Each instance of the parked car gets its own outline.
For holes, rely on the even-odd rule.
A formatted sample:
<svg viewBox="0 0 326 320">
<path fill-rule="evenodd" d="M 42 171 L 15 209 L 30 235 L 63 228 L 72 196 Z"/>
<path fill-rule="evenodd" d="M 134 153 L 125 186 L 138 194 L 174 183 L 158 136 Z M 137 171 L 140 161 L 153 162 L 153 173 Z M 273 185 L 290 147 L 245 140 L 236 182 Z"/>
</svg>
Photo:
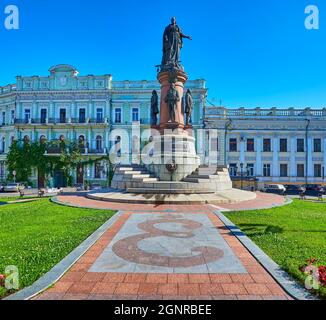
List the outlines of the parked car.
<svg viewBox="0 0 326 320">
<path fill-rule="evenodd" d="M 306 192 L 306 188 L 304 186 L 300 185 L 285 185 L 286 190 L 286 194 L 297 195 L 301 193 L 305 193 Z"/>
<path fill-rule="evenodd" d="M 322 185 L 313 184 L 309 184 L 307 185 L 306 186 L 307 194 L 310 195 L 315 195 L 313 196 L 320 194 L 325 194 L 326 192 L 325 187 L 321 186 Z"/>
<path fill-rule="evenodd" d="M 286 191 L 286 189 L 284 185 L 278 184 L 272 184 L 268 185 L 265 185 L 262 189 L 261 191 L 268 193 L 284 194 Z"/>
<path fill-rule="evenodd" d="M 305 186 L 307 191 L 316 191 L 319 185 L 315 184 L 308 184 Z"/>
<path fill-rule="evenodd" d="M 3 191 L 6 192 L 19 192 L 19 190 L 24 190 L 25 188 L 25 186 L 19 183 L 9 183 L 3 187 Z"/>
</svg>

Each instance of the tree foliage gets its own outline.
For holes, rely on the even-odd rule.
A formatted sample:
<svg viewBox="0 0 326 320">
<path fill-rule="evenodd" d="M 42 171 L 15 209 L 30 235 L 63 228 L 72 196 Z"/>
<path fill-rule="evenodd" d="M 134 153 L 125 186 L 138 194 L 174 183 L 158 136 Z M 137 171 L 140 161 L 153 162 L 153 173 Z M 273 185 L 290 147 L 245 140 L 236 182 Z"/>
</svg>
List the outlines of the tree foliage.
<svg viewBox="0 0 326 320">
<path fill-rule="evenodd" d="M 7 158 L 7 164 L 9 172 L 8 179 L 13 181 L 13 172 L 16 171 L 16 180 L 20 182 L 29 183 L 34 168 L 41 176 L 53 175 L 56 170 L 61 170 L 70 182 L 71 182 L 70 172 L 81 162 L 81 153 L 77 143 L 62 141 L 57 141 L 45 142 L 47 141 L 32 142 L 26 140 L 22 141 L 14 141 L 11 146 Z"/>
</svg>

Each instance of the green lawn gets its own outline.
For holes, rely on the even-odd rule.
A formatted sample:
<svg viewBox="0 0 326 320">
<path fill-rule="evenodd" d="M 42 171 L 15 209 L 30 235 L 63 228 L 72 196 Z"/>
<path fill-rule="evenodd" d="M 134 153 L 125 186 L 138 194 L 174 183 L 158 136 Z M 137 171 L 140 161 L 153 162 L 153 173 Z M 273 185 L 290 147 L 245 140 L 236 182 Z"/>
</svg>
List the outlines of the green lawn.
<svg viewBox="0 0 326 320">
<path fill-rule="evenodd" d="M 233 222 L 276 262 L 285 270 L 302 282 L 304 281 L 304 275 L 299 271 L 299 267 L 305 263 L 307 259 L 312 258 L 318 259 L 318 265 L 326 265 L 326 204 L 306 202 L 295 199 L 293 203 L 287 206 L 265 210 L 234 212 L 229 212 L 224 214 Z M 319 292 L 322 296 L 326 298 L 326 287 L 322 287 Z"/>
<path fill-rule="evenodd" d="M 6 266 L 10 265 L 14 265 L 18 267 L 20 274 L 20 288 L 30 285 L 48 271 L 66 256 L 91 234 L 112 216 L 115 212 L 100 210 L 71 208 L 51 203 L 48 198 L 29 203 L 12 204 L 0 206 L 0 273 L 3 273 Z M 0 288 L 0 298 L 6 294 L 3 288 Z"/>
</svg>

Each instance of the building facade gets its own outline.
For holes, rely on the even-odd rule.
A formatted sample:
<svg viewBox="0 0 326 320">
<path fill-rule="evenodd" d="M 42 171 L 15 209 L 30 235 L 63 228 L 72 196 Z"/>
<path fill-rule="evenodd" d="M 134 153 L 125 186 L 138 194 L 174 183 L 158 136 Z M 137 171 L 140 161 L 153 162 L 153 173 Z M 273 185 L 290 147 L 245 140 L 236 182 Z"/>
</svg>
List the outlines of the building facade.
<svg viewBox="0 0 326 320">
<path fill-rule="evenodd" d="M 93 76 L 95 75 L 80 76 L 76 68 L 69 65 L 58 65 L 50 68 L 48 76 L 17 77 L 15 84 L 0 87 L 0 181 L 5 182 L 9 173 L 6 167 L 6 159 L 10 146 L 14 140 L 51 141 L 65 140 L 78 142 L 82 147 L 82 156 L 84 160 L 93 160 L 86 166 L 80 165 L 71 173 L 74 184 L 82 183 L 86 180 L 103 185 L 107 184 L 108 162 L 102 159 L 120 142 L 121 152 L 130 161 L 134 161 L 130 156 L 136 144 L 140 144 L 140 149 L 150 140 L 150 102 L 153 89 L 160 93 L 159 81 L 114 81 L 111 75 Z M 202 163 L 211 164 L 228 165 L 233 180 L 254 180 L 257 186 L 267 183 L 300 184 L 326 184 L 325 172 L 326 162 L 326 108 L 317 110 L 309 109 L 259 109 L 230 109 L 222 107 L 206 106 L 207 88 L 204 80 L 188 81 L 186 85 L 192 92 L 194 99 L 192 123 L 197 141 L 197 151 Z M 65 178 L 61 172 L 55 172 L 52 177 L 39 177 L 38 172 L 33 172 L 31 179 L 34 187 L 49 184 L 56 186 L 65 185 Z M 58 151 L 49 149 L 48 156 L 59 156 Z"/>
<path fill-rule="evenodd" d="M 326 108 L 317 110 L 309 109 L 279 109 L 275 108 L 269 109 L 247 109 L 243 108 L 237 109 L 229 109 L 221 107 L 206 107 L 205 116 L 205 128 L 206 140 L 205 161 L 229 166 L 230 173 L 234 180 L 256 180 L 258 185 L 271 183 L 294 184 L 325 184 L 326 150 Z"/>
<path fill-rule="evenodd" d="M 6 157 L 13 140 L 24 140 L 37 141 L 43 139 L 50 141 L 56 141 L 64 139 L 70 141 L 76 141 L 83 146 L 82 151 L 83 158 L 94 160 L 87 167 L 79 166 L 72 174 L 74 183 L 82 183 L 86 180 L 103 185 L 107 184 L 107 161 L 101 160 L 117 142 L 121 140 L 121 151 L 125 154 L 131 154 L 132 149 L 136 142 L 132 133 L 134 129 L 139 131 L 144 143 L 150 137 L 150 103 L 153 89 L 160 93 L 160 84 L 156 81 L 114 81 L 110 74 L 98 76 L 92 75 L 80 76 L 76 68 L 69 65 L 57 65 L 49 69 L 50 75 L 46 76 L 16 77 L 16 84 L 0 87 L 0 181 L 6 181 L 8 174 L 6 167 Z M 192 118 L 192 124 L 196 130 L 202 128 L 204 104 L 207 91 L 204 80 L 187 81 L 187 88 L 191 89 L 194 99 L 194 108 Z M 61 172 L 56 172 L 46 182 L 44 177 L 39 177 L 35 171 L 31 179 L 33 186 L 42 186 L 50 181 L 52 185 L 57 186 L 65 185 L 65 178 Z M 59 156 L 57 151 L 49 149 L 48 156 Z"/>
</svg>

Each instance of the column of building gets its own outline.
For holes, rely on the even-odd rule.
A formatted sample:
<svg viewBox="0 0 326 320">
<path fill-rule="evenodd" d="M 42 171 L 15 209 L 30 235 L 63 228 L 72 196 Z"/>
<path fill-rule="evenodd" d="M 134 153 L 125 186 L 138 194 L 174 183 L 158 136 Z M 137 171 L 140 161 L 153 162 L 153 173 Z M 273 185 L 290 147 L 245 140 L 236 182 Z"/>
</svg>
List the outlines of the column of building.
<svg viewBox="0 0 326 320">
<path fill-rule="evenodd" d="M 257 178 L 261 177 L 263 175 L 262 172 L 263 167 L 262 166 L 262 149 L 263 151 L 262 145 L 263 143 L 261 135 L 256 138 L 256 174 Z"/>
<path fill-rule="evenodd" d="M 277 181 L 279 178 L 279 159 L 278 155 L 279 151 L 278 142 L 278 136 L 275 134 L 273 137 L 273 144 L 272 148 L 273 154 L 272 173 L 272 179 L 273 181 Z"/>
<path fill-rule="evenodd" d="M 308 137 L 307 146 L 307 177 L 308 179 L 312 179 L 314 175 L 313 170 L 313 141 L 312 137 Z"/>
<path fill-rule="evenodd" d="M 296 175 L 297 177 L 296 170 L 296 138 L 295 134 L 291 134 L 290 139 L 290 165 L 289 172 L 291 181 L 296 181 Z"/>
</svg>

